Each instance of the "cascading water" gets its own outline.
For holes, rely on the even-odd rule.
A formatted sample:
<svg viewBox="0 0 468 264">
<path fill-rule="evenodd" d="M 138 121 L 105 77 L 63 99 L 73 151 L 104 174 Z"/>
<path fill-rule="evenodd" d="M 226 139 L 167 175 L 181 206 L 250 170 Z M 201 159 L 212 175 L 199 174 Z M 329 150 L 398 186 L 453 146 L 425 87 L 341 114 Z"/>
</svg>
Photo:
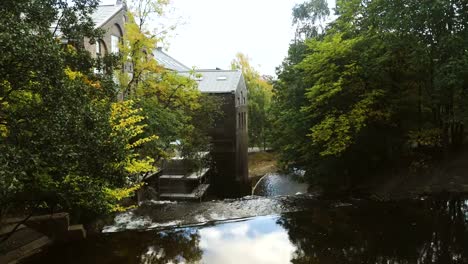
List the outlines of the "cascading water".
<svg viewBox="0 0 468 264">
<path fill-rule="evenodd" d="M 297 180 L 298 176 L 275 173 L 271 173 L 264 176 L 258 183 L 255 188 L 253 196 L 249 196 L 238 199 L 212 200 L 199 203 L 189 202 L 175 202 L 150 200 L 140 203 L 139 207 L 124 213 L 117 215 L 113 224 L 104 228 L 102 232 L 117 232 L 125 230 L 144 230 L 153 229 L 171 226 L 190 225 L 197 225 L 215 221 L 219 221 L 266 215 L 279 214 L 301 210 L 303 207 L 298 205 L 305 201 L 310 200 L 312 196 L 306 194 L 308 185 Z"/>
</svg>

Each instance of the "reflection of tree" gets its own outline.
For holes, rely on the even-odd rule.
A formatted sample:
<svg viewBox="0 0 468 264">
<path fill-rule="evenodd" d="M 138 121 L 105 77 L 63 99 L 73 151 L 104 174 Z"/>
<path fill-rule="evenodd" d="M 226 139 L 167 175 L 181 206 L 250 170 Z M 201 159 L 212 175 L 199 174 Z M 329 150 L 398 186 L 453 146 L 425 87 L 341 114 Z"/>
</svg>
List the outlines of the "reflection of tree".
<svg viewBox="0 0 468 264">
<path fill-rule="evenodd" d="M 464 201 L 456 200 L 448 201 L 425 201 L 398 203 L 361 204 L 357 207 L 317 208 L 307 212 L 297 213 L 280 218 L 279 223 L 288 230 L 290 238 L 297 248 L 292 260 L 293 263 L 378 263 L 394 264 L 417 263 L 423 264 L 432 263 L 468 263 L 468 234 L 467 225 L 468 209 Z"/>
<path fill-rule="evenodd" d="M 34 258 L 30 263 L 94 263 L 107 264 L 114 263 L 137 264 L 187 263 L 197 263 L 201 261 L 202 256 L 202 252 L 199 247 L 200 237 L 198 231 L 194 229 L 185 229 L 166 232 L 127 232 L 103 235 L 95 238 L 91 238 L 76 244 L 53 248 L 49 251 Z"/>
<path fill-rule="evenodd" d="M 179 263 L 192 263 L 199 262 L 202 257 L 202 252 L 199 247 L 200 237 L 197 231 L 189 230 L 184 230 L 182 231 L 178 231 L 167 233 L 162 233 L 158 235 L 158 241 L 153 241 L 153 245 L 148 247 L 146 253 L 140 255 L 140 264 Z"/>
</svg>

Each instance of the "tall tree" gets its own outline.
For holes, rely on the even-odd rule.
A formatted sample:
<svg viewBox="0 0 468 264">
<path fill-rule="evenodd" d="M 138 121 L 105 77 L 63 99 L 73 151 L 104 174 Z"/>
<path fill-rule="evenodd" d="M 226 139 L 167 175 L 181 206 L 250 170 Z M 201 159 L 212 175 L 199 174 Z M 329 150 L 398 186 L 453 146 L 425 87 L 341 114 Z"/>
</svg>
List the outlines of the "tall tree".
<svg viewBox="0 0 468 264">
<path fill-rule="evenodd" d="M 248 103 L 249 117 L 248 122 L 249 132 L 249 145 L 257 147 L 262 147 L 265 149 L 269 144 L 270 127 L 269 122 L 269 114 L 272 95 L 272 84 L 263 78 L 256 69 L 250 65 L 250 59 L 244 54 L 238 53 L 231 64 L 231 69 L 238 69 L 242 71 L 246 84 L 248 92 Z"/>
<path fill-rule="evenodd" d="M 305 39 L 315 37 L 319 35 L 324 32 L 324 27 L 323 22 L 329 17 L 330 13 L 327 0 L 315 0 L 311 1 L 307 1 L 294 6 L 292 11 L 293 23 L 296 27 L 296 39 L 302 40 Z"/>
<path fill-rule="evenodd" d="M 128 16 L 128 21 L 125 26 L 125 33 L 124 40 L 121 46 L 121 64 L 126 66 L 130 71 L 119 71 L 120 86 L 125 98 L 135 100 L 136 105 L 142 108 L 144 114 L 147 118 L 146 132 L 148 137 L 156 133 L 160 138 L 146 145 L 141 151 L 157 160 L 168 158 L 174 156 L 177 149 L 180 154 L 192 159 L 197 159 L 197 153 L 210 151 L 209 138 L 207 132 L 208 127 L 213 124 L 214 118 L 219 112 L 220 103 L 210 101 L 200 93 L 194 80 L 195 74 L 191 73 L 186 76 L 165 68 L 156 61 L 153 53 L 157 46 L 164 42 L 167 31 L 173 29 L 174 24 L 165 29 L 161 29 L 152 27 L 155 18 L 164 16 L 170 1 L 160 0 L 139 0 L 131 1 Z"/>
<path fill-rule="evenodd" d="M 319 34 L 320 23 L 324 17 L 323 15 L 329 13 L 328 6 L 320 0 L 315 1 L 308 1 L 301 5 L 297 5 L 293 10 L 293 20 L 297 28 L 297 32 L 309 32 L 304 36 L 296 35 L 295 40 L 290 44 L 288 55 L 277 70 L 278 79 L 274 84 L 273 89 L 274 93 L 271 112 L 272 114 L 272 145 L 279 153 L 280 163 L 287 167 L 300 167 L 305 168 L 311 161 L 307 153 L 309 126 L 307 115 L 302 112 L 302 107 L 306 106 L 307 102 L 305 94 L 310 82 L 306 82 L 307 77 L 304 71 L 295 66 L 299 63 L 306 57 L 309 51 L 304 39 L 315 38 L 322 38 L 323 32 Z M 319 11 L 312 7 L 320 7 Z M 304 23 L 307 28 L 302 28 Z M 315 15 L 315 12 L 322 15 Z"/>
<path fill-rule="evenodd" d="M 141 135 L 142 128 L 139 124 L 142 117 L 132 109 L 124 115 L 114 107 L 116 98 L 115 87 L 110 76 L 94 75 L 93 70 L 95 62 L 84 48 L 83 42 L 85 38 L 91 39 L 99 36 L 102 32 L 96 30 L 90 16 L 98 2 L 93 0 L 61 1 L 24 1 L 9 1 L 0 6 L 1 47 L 0 70 L 0 198 L 1 218 L 9 211 L 15 210 L 19 213 L 61 210 L 71 211 L 74 220 L 87 220 L 94 216 L 118 209 L 118 200 L 130 194 L 135 188 L 134 175 L 149 169 L 148 161 L 136 155 L 135 148 L 146 140 Z"/>
<path fill-rule="evenodd" d="M 465 6 L 461 1 L 418 1 L 392 2 L 376 0 L 353 0 L 349 1 L 337 1 L 336 13 L 337 19 L 329 24 L 323 33 L 309 38 L 304 43 L 296 42 L 291 45 L 289 55 L 279 70 L 279 80 L 275 86 L 275 108 L 276 144 L 286 165 L 304 167 L 311 179 L 327 183 L 343 183 L 360 180 L 385 168 L 401 165 L 424 167 L 428 161 L 461 145 L 463 141 L 464 123 L 467 117 L 465 104 L 461 102 L 466 98 L 466 51 L 462 48 L 467 42 Z M 313 22 L 327 12 L 304 8 L 308 6 L 320 6 L 320 1 L 312 0 L 302 5 L 303 10 L 312 10 L 313 14 L 294 13 Z M 292 140 L 288 133 L 295 135 Z M 407 165 L 402 161 L 411 161 Z"/>
</svg>

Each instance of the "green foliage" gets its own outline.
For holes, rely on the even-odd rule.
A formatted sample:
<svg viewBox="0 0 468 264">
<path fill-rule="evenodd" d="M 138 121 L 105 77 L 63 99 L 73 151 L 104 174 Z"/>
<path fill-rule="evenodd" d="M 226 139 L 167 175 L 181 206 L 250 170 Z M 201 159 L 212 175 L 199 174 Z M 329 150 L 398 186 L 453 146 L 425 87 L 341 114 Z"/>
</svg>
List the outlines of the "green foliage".
<svg viewBox="0 0 468 264">
<path fill-rule="evenodd" d="M 279 78 L 274 87 L 275 94 L 273 106 L 275 147 L 280 151 L 284 165 L 305 168 L 311 180 L 327 184 L 331 183 L 346 184 L 358 181 L 365 177 L 406 160 L 420 160 L 423 152 L 434 158 L 460 146 L 463 142 L 464 124 L 468 117 L 464 101 L 466 97 L 467 55 L 463 47 L 468 42 L 466 7 L 461 1 L 406 1 L 402 2 L 374 0 L 370 1 L 353 0 L 349 1 L 337 1 L 336 20 L 329 24 L 324 31 L 311 35 L 303 42 L 297 41 L 291 45 L 289 56 L 278 70 Z M 328 13 L 321 1 L 311 0 L 295 8 L 293 15 L 298 27 L 317 27 Z"/>
<path fill-rule="evenodd" d="M 145 118 L 146 127 L 144 136 L 149 137 L 156 134 L 160 136 L 158 140 L 149 142 L 140 149 L 140 153 L 150 157 L 156 162 L 172 157 L 178 153 L 184 157 L 194 160 L 199 160 L 199 153 L 209 152 L 210 148 L 208 133 L 208 128 L 212 126 L 216 117 L 219 113 L 220 103 L 201 95 L 193 78 L 184 76 L 164 68 L 156 62 L 152 54 L 157 45 L 164 42 L 164 35 L 154 34 L 148 27 L 153 16 L 162 16 L 169 1 L 154 1 L 144 0 L 134 2 L 128 15 L 129 19 L 125 26 L 126 30 L 123 43 L 121 47 L 121 65 L 131 65 L 131 72 L 121 72 L 119 75 L 121 90 L 127 99 L 135 99 L 135 105 L 141 109 L 141 113 Z M 177 141 L 181 144 L 173 144 Z"/>
<path fill-rule="evenodd" d="M 259 72 L 250 65 L 250 59 L 245 55 L 241 53 L 237 53 L 235 61 L 234 59 L 231 64 L 232 69 L 238 69 L 242 71 L 246 84 L 248 92 L 248 123 L 249 145 L 253 147 L 261 147 L 265 148 L 269 146 L 270 134 L 270 115 L 271 99 L 273 95 L 272 88 L 272 84 L 264 78 L 260 76 Z"/>
<path fill-rule="evenodd" d="M 90 16 L 98 2 L 93 0 L 79 1 L 19 1 L 7 2 L 0 7 L 1 48 L 0 69 L 0 163 L 0 218 L 10 211 L 21 214 L 27 211 L 62 210 L 71 212 L 75 219 L 87 220 L 99 214 L 105 214 L 115 209 L 121 196 L 116 191 L 133 192 L 138 185 L 134 175 L 153 169 L 151 159 L 140 158 L 136 150 L 154 137 L 143 137 L 144 127 L 139 123 L 143 118 L 129 106 L 116 117 L 115 113 L 117 93 L 111 76 L 92 74 L 95 62 L 84 48 L 84 38 L 92 39 L 103 33 L 95 29 Z M 57 29 L 51 31 L 50 26 L 58 24 Z"/>
<path fill-rule="evenodd" d="M 176 140 L 183 142 L 184 156 L 209 149 L 206 131 L 213 122 L 219 103 L 201 96 L 193 80 L 163 69 L 154 59 L 150 52 L 161 39 L 150 33 L 145 24 L 151 15 L 163 13 L 169 1 L 136 1 L 136 12 L 130 13 L 120 54 L 94 58 L 84 49 L 84 41 L 89 39 L 92 44 L 103 32 L 96 29 L 90 16 L 98 4 L 96 0 L 54 1 L 33 1 L 19 0 L 6 3 L 0 7 L 2 14 L 0 18 L 0 53 L 0 139 L 0 219 L 9 212 L 23 214 L 27 211 L 51 211 L 64 210 L 72 213 L 75 221 L 86 221 L 98 215 L 125 210 L 121 203 L 142 186 L 141 179 L 145 174 L 155 171 L 157 162 L 163 157 L 173 156 L 173 147 L 170 143 Z M 118 94 L 125 94 L 125 101 L 117 101 Z M 113 74 L 118 75 L 119 85 L 113 82 Z M 95 74 L 95 69 L 102 69 L 101 73 Z"/>
<path fill-rule="evenodd" d="M 111 139 L 124 147 L 129 152 L 125 155 L 125 159 L 115 164 L 114 165 L 117 170 L 124 170 L 131 175 L 134 175 L 133 183 L 136 183 L 137 178 L 135 177 L 141 174 L 155 171 L 156 169 L 153 165 L 154 159 L 150 157 L 141 158 L 139 153 L 134 150 L 154 140 L 158 139 L 158 136 L 154 135 L 146 137 L 140 137 L 145 131 L 146 124 L 142 124 L 142 121 L 146 118 L 140 115 L 141 109 L 133 109 L 134 102 L 130 100 L 111 104 L 112 109 L 110 119 L 110 124 L 112 128 L 112 131 L 110 135 Z"/>
<path fill-rule="evenodd" d="M 295 5 L 292 11 L 293 18 L 293 22 L 296 26 L 296 38 L 302 39 L 303 38 L 311 38 L 316 36 L 320 34 L 323 30 L 323 26 L 315 22 L 322 22 L 330 15 L 330 11 L 326 0 L 316 0 L 314 1 L 309 1 L 299 4 Z"/>
</svg>

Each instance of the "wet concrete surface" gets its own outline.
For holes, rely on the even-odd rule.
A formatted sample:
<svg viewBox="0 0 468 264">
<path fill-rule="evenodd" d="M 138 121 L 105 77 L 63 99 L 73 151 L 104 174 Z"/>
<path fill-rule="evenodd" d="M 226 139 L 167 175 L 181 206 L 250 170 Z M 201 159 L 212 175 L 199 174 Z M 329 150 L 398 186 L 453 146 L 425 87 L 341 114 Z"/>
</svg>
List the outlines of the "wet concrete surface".
<svg viewBox="0 0 468 264">
<path fill-rule="evenodd" d="M 103 232 L 116 232 L 125 230 L 151 229 L 172 226 L 191 225 L 204 224 L 209 222 L 257 216 L 273 215 L 278 214 L 303 210 L 315 201 L 312 195 L 305 194 L 296 196 L 284 196 L 268 197 L 250 196 L 239 199 L 233 199 L 209 201 L 200 203 L 188 202 L 152 201 L 148 201 L 141 203 L 139 207 L 135 209 L 118 215 L 115 219 L 114 224 L 105 227 Z"/>
</svg>

